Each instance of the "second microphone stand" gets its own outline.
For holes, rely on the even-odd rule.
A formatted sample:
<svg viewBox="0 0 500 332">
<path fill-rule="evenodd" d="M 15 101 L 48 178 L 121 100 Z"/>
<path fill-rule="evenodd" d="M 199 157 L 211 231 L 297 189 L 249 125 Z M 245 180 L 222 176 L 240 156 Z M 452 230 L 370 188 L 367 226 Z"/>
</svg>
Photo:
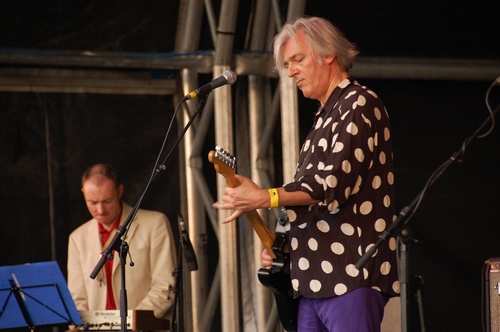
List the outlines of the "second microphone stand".
<svg viewBox="0 0 500 332">
<path fill-rule="evenodd" d="M 498 107 L 491 113 L 491 117 L 487 118 L 477 129 L 472 136 L 466 139 L 460 149 L 456 152 L 432 174 L 424 188 L 410 204 L 401 210 L 396 220 L 380 235 L 375 243 L 361 258 L 355 265 L 358 270 L 361 270 L 366 263 L 373 255 L 380 246 L 383 243 L 392 237 L 396 237 L 398 241 L 399 255 L 398 260 L 399 266 L 401 305 L 401 331 L 406 332 L 408 328 L 408 284 L 409 280 L 408 275 L 408 253 L 407 246 L 408 242 L 411 238 L 411 234 L 406 226 L 420 204 L 427 190 L 456 162 L 460 162 L 467 148 L 472 141 L 480 136 L 478 135 L 490 121 L 494 121 L 494 116 L 499 109 Z"/>
<path fill-rule="evenodd" d="M 171 331 L 174 332 L 184 331 L 183 321 L 184 313 L 183 307 L 184 303 L 182 300 L 183 296 L 183 288 L 182 284 L 184 267 L 183 258 L 184 256 L 186 263 L 186 269 L 190 272 L 198 269 L 197 260 L 192 245 L 184 225 L 184 220 L 181 214 L 179 214 L 178 221 L 180 238 L 179 238 L 178 267 L 173 273 L 176 278 L 176 282 L 174 291 L 175 295 L 172 317 Z"/>
</svg>

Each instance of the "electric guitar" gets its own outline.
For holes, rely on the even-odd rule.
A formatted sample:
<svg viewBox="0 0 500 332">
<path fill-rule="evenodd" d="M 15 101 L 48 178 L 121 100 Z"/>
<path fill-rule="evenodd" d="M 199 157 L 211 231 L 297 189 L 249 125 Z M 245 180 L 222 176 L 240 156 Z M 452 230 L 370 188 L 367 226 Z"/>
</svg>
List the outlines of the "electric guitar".
<svg viewBox="0 0 500 332">
<path fill-rule="evenodd" d="M 266 287 L 271 289 L 274 295 L 281 324 L 286 331 L 297 331 L 298 298 L 294 298 L 289 272 L 289 258 L 286 248 L 286 238 L 285 234 L 280 232 L 272 233 L 265 225 L 262 219 L 256 210 L 244 213 L 266 249 L 273 259 L 271 269 L 263 268 L 259 269 L 258 274 L 259 281 Z M 209 161 L 214 164 L 215 170 L 224 176 L 229 187 L 234 188 L 240 185 L 235 176 L 236 158 L 221 148 L 216 146 L 215 150 L 210 151 L 208 157 Z M 279 218 L 279 222 L 285 222 L 287 217 L 285 209 L 282 209 Z"/>
</svg>

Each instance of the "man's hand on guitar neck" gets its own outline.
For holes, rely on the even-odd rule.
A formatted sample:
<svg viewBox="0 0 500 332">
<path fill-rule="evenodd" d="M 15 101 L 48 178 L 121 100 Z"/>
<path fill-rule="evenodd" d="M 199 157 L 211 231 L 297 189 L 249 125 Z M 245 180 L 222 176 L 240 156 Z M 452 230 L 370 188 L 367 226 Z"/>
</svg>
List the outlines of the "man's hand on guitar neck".
<svg viewBox="0 0 500 332">
<path fill-rule="evenodd" d="M 222 202 L 215 202 L 212 206 L 217 209 L 230 210 L 234 210 L 233 214 L 221 222 L 228 223 L 233 221 L 243 214 L 250 211 L 262 208 L 270 208 L 270 200 L 268 191 L 259 187 L 259 186 L 250 179 L 241 175 L 235 174 L 235 177 L 241 185 L 233 188 L 229 187 L 224 188 L 224 192 L 221 198 Z"/>
<path fill-rule="evenodd" d="M 234 210 L 233 214 L 229 217 L 224 219 L 222 222 L 227 223 L 234 221 L 242 214 L 258 209 L 270 208 L 271 206 L 269 191 L 260 187 L 250 179 L 242 175 L 234 174 L 234 178 L 239 182 L 239 185 L 226 187 L 222 196 L 222 202 L 215 202 L 212 206 L 217 209 L 230 210 Z M 303 191 L 286 192 L 282 187 L 276 189 L 279 194 L 279 204 L 284 206 L 287 205 L 305 205 L 314 204 L 320 201 L 311 198 L 309 194 Z"/>
<path fill-rule="evenodd" d="M 271 256 L 267 251 L 268 250 L 264 249 L 261 255 L 262 263 L 262 265 L 263 267 L 268 269 L 271 268 L 273 262 L 273 258 Z"/>
</svg>

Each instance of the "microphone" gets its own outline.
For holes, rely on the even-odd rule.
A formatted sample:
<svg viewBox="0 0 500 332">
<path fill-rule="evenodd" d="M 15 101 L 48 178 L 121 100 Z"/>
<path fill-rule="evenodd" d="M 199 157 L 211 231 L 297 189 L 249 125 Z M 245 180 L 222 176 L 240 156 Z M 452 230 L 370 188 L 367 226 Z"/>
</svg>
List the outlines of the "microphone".
<svg viewBox="0 0 500 332">
<path fill-rule="evenodd" d="M 192 99 L 209 93 L 213 90 L 221 86 L 228 84 L 232 85 L 237 80 L 237 76 L 234 72 L 230 70 L 226 70 L 221 76 L 215 79 L 199 88 L 188 93 L 184 98 L 184 100 Z"/>
<path fill-rule="evenodd" d="M 194 271 L 198 269 L 198 266 L 196 256 L 185 226 L 184 220 L 181 214 L 179 214 L 178 219 L 180 235 L 180 239 L 181 245 L 184 255 L 187 268 L 190 271 Z"/>
</svg>

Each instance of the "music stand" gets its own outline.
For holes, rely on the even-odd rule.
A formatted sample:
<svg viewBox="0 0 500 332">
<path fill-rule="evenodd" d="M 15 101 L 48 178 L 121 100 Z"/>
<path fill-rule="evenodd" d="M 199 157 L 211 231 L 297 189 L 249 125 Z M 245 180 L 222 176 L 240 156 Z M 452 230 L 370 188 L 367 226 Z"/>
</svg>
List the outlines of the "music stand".
<svg viewBox="0 0 500 332">
<path fill-rule="evenodd" d="M 37 327 L 50 327 L 76 325 L 82 325 L 83 323 L 69 292 L 66 282 L 56 261 L 0 267 L 0 330 L 27 329 L 34 332 Z"/>
</svg>

